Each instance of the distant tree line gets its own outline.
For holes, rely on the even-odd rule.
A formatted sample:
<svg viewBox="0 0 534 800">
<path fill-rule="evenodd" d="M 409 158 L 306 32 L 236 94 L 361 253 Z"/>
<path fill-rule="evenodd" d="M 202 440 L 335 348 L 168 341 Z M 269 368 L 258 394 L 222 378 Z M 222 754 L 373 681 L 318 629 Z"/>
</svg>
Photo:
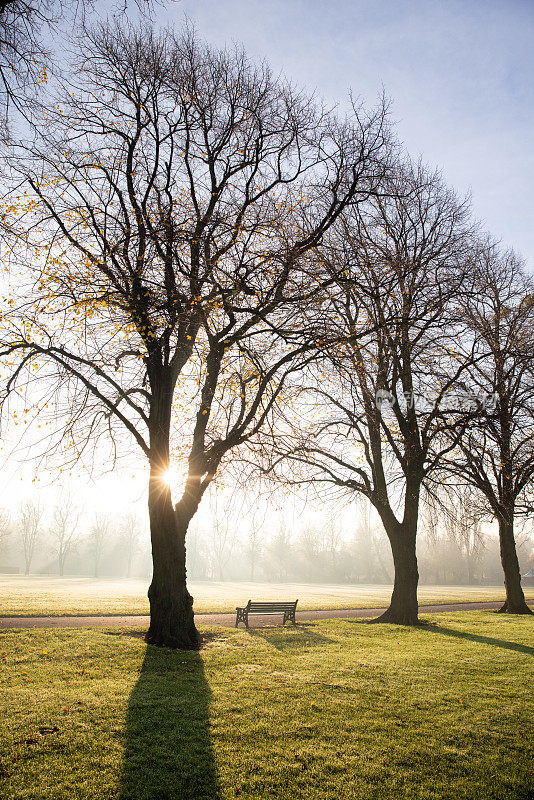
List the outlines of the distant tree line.
<svg viewBox="0 0 534 800">
<path fill-rule="evenodd" d="M 360 503 L 356 525 L 352 530 L 337 520 L 325 519 L 318 512 L 316 522 L 295 528 L 249 514 L 242 518 L 233 511 L 213 509 L 210 517 L 190 528 L 187 564 L 190 579 L 206 581 L 289 582 L 348 584 L 392 584 L 394 567 L 386 534 L 378 518 L 373 517 L 368 503 Z M 120 516 L 96 514 L 87 522 L 68 497 L 46 511 L 42 502 L 27 499 L 13 515 L 0 510 L 0 572 L 66 576 L 80 575 L 96 578 L 148 578 L 151 567 L 146 519 L 134 512 Z M 465 499 L 457 505 L 442 507 L 438 514 L 434 505 L 424 509 L 418 547 L 421 582 L 436 585 L 495 585 L 500 582 L 502 570 L 497 536 L 485 529 L 481 519 L 474 519 Z M 525 573 L 534 563 L 534 540 L 529 528 L 518 533 L 518 553 Z"/>
<path fill-rule="evenodd" d="M 188 557 L 188 574 L 193 580 L 327 583 L 340 584 L 392 584 L 394 567 L 387 536 L 379 519 L 370 520 L 369 510 L 361 507 L 355 527 L 349 531 L 338 522 L 326 521 L 319 513 L 316 523 L 292 529 L 282 524 L 264 524 L 258 536 L 254 536 L 254 527 L 245 521 L 237 534 L 233 525 L 227 530 L 234 530 L 234 535 L 221 534 L 221 525 L 208 523 L 192 526 L 189 536 Z M 432 519 L 425 513 L 418 540 L 418 555 L 421 583 L 437 585 L 498 585 L 502 579 L 498 534 L 481 525 L 473 529 L 456 525 L 448 514 Z M 534 539 L 530 530 L 526 528 L 518 533 L 518 551 L 523 571 L 527 571 L 534 563 Z"/>
<path fill-rule="evenodd" d="M 64 576 L 73 575 L 83 575 L 97 578 L 147 576 L 149 564 L 145 521 L 135 511 L 118 517 L 96 512 L 92 518 L 82 514 L 82 508 L 68 495 L 64 495 L 53 507 L 46 507 L 42 500 L 31 497 L 22 502 L 17 511 L 11 513 L 0 509 L 0 572 L 19 572 L 26 575 L 43 574 Z"/>
</svg>

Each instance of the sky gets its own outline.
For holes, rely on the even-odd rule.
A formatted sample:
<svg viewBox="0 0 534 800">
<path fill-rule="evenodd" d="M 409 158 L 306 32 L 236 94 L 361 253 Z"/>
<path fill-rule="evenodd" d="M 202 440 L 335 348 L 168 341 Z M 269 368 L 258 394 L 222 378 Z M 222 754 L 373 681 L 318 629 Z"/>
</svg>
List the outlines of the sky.
<svg viewBox="0 0 534 800">
<path fill-rule="evenodd" d="M 523 255 L 530 270 L 534 273 L 534 235 L 531 188 L 534 184 L 534 93 L 534 0 L 328 0 L 173 0 L 156 8 L 156 23 L 182 26 L 186 20 L 194 24 L 200 36 L 217 46 L 242 43 L 253 60 L 266 59 L 276 71 L 325 98 L 326 103 L 346 108 L 349 90 L 369 105 L 374 104 L 383 90 L 392 102 L 391 112 L 399 135 L 409 153 L 442 170 L 445 180 L 462 194 L 471 191 L 475 214 L 490 232 Z M 132 503 L 145 505 L 146 470 L 128 469 L 100 480 L 71 477 L 85 507 L 102 506 L 122 513 Z M 4 486 L 4 504 L 14 506 L 33 489 L 34 464 L 11 461 L 0 470 Z M 57 475 L 41 473 L 39 482 L 50 497 L 59 486 Z"/>
<path fill-rule="evenodd" d="M 472 192 L 475 215 L 494 236 L 523 255 L 534 273 L 534 239 L 532 187 L 534 183 L 534 0 L 327 0 L 184 0 L 168 4 L 158 15 L 158 20 L 180 26 L 187 17 L 202 37 L 217 46 L 241 42 L 253 60 L 265 58 L 272 67 L 300 85 L 315 90 L 331 104 L 345 105 L 349 90 L 372 106 L 383 89 L 392 102 L 391 112 L 399 134 L 409 153 L 442 170 L 445 180 L 460 193 Z"/>
</svg>

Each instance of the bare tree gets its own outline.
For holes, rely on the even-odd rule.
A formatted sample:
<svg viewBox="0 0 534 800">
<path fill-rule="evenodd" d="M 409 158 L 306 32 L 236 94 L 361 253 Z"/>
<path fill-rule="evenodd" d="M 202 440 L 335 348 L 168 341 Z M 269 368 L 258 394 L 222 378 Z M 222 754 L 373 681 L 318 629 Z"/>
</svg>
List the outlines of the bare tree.
<svg viewBox="0 0 534 800">
<path fill-rule="evenodd" d="M 506 600 L 501 611 L 524 614 L 532 613 L 524 598 L 514 535 L 514 520 L 516 516 L 531 513 L 533 508 L 534 446 L 534 287 L 531 280 L 525 276 L 518 258 L 511 252 L 501 253 L 496 245 L 490 242 L 480 248 L 477 261 L 476 291 L 462 303 L 466 321 L 476 341 L 476 357 L 470 371 L 471 379 L 481 396 L 491 397 L 493 402 L 486 404 L 460 441 L 460 453 L 452 450 L 449 461 L 453 474 L 470 483 L 485 499 L 499 525 L 500 552 L 506 591 Z"/>
<path fill-rule="evenodd" d="M 249 579 L 252 583 L 255 580 L 256 568 L 261 557 L 264 534 L 265 523 L 267 511 L 256 506 L 249 515 L 245 535 L 245 553 L 249 566 Z"/>
<path fill-rule="evenodd" d="M 17 522 L 17 526 L 23 550 L 25 565 L 25 575 L 29 574 L 36 549 L 42 536 L 42 521 L 44 514 L 44 510 L 39 501 L 28 499 L 22 503 Z"/>
<path fill-rule="evenodd" d="M 112 526 L 109 516 L 96 513 L 89 534 L 89 543 L 93 561 L 93 573 L 95 578 L 100 577 L 100 566 L 106 543 L 110 538 Z"/>
<path fill-rule="evenodd" d="M 78 543 L 79 537 L 79 525 L 80 514 L 74 503 L 70 495 L 65 494 L 54 508 L 52 516 L 52 520 L 50 528 L 50 533 L 53 544 L 53 549 L 57 559 L 59 573 L 60 577 L 64 575 L 65 564 L 68 557 L 75 549 Z"/>
<path fill-rule="evenodd" d="M 343 217 L 336 231 L 338 238 L 323 253 L 337 279 L 337 291 L 331 291 L 325 306 L 326 323 L 332 331 L 313 368 L 310 381 L 299 394 L 300 404 L 308 409 L 296 420 L 287 419 L 294 432 L 270 444 L 283 457 L 302 467 L 303 474 L 288 477 L 295 482 L 317 482 L 364 495 L 377 510 L 391 545 L 395 569 L 394 586 L 390 606 L 378 620 L 410 625 L 418 623 L 416 539 L 422 486 L 449 450 L 453 448 L 463 428 L 464 411 L 447 401 L 452 391 L 459 386 L 469 358 L 456 358 L 456 340 L 462 333 L 456 310 L 457 296 L 467 290 L 472 241 L 468 223 L 468 206 L 442 185 L 438 175 L 428 173 L 422 166 L 400 168 L 386 195 L 370 200 L 366 207 Z M 332 345 L 335 331 L 344 333 L 344 340 Z M 451 441 L 444 436 L 451 431 Z"/>
<path fill-rule="evenodd" d="M 64 411 L 67 423 L 56 432 L 74 460 L 85 457 L 104 437 L 115 455 L 125 436 L 138 447 L 150 464 L 149 496 L 153 573 L 149 594 L 151 613 L 149 642 L 186 648 L 199 646 L 186 582 L 185 538 L 188 526 L 224 458 L 255 435 L 269 421 L 276 402 L 304 353 L 315 347 L 316 331 L 297 325 L 304 304 L 320 290 L 319 262 L 309 256 L 348 203 L 358 204 L 376 190 L 389 163 L 389 138 L 382 107 L 368 117 L 356 110 L 353 119 L 339 123 L 303 95 L 273 78 L 265 65 L 252 66 L 242 52 L 213 51 L 190 35 L 114 29 L 101 29 L 87 38 L 78 66 L 79 80 L 72 79 L 59 99 L 44 108 L 47 120 L 34 142 L 20 145 L 21 160 L 14 166 L 30 195 L 19 221 L 36 249 L 30 305 L 19 295 L 4 323 L 2 357 L 10 364 L 19 356 L 4 394 L 4 403 L 23 382 L 42 409 L 47 386 L 57 415 Z M 182 496 L 173 504 L 167 479 L 171 447 L 188 471 Z M 28 371 L 40 363 L 43 372 Z"/>
<path fill-rule="evenodd" d="M 123 517 L 120 528 L 120 534 L 126 556 L 126 573 L 127 577 L 131 577 L 132 567 L 134 557 L 139 547 L 139 542 L 142 535 L 142 526 L 138 514 L 131 512 Z"/>
</svg>

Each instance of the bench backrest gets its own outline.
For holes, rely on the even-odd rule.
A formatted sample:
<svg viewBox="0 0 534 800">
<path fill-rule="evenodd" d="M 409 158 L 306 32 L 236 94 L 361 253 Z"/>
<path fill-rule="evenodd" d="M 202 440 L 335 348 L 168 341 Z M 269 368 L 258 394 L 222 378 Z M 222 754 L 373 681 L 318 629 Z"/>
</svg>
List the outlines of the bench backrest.
<svg viewBox="0 0 534 800">
<path fill-rule="evenodd" d="M 279 612 L 291 610 L 295 610 L 298 602 L 298 600 L 294 601 L 271 601 L 273 602 L 266 601 L 255 601 L 249 600 L 246 607 L 248 612 Z"/>
</svg>

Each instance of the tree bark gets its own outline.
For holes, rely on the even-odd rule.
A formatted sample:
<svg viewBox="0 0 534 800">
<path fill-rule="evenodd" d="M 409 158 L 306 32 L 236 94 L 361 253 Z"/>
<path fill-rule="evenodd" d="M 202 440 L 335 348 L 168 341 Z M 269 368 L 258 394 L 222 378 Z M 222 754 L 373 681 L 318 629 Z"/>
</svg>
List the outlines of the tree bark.
<svg viewBox="0 0 534 800">
<path fill-rule="evenodd" d="M 404 625 L 419 625 L 417 592 L 419 577 L 416 550 L 416 542 L 419 511 L 420 479 L 417 475 L 407 481 L 405 498 L 403 519 L 399 523 L 388 502 L 376 507 L 380 516 L 391 546 L 394 565 L 394 586 L 389 608 L 374 622 L 388 622 Z"/>
<path fill-rule="evenodd" d="M 517 614 L 533 614 L 526 602 L 521 584 L 520 569 L 517 554 L 514 535 L 513 512 L 498 517 L 501 561 L 504 573 L 504 580 L 506 592 L 506 601 L 499 611 Z"/>
<path fill-rule="evenodd" d="M 150 625 L 146 638 L 147 642 L 153 645 L 184 649 L 198 649 L 200 638 L 194 623 L 193 600 L 187 589 L 186 578 L 186 551 L 185 540 L 189 520 L 186 514 L 181 511 L 180 506 L 173 507 L 170 490 L 157 475 L 151 475 L 149 489 L 149 506 L 153 567 L 153 576 L 148 592 L 150 604 Z"/>
<path fill-rule="evenodd" d="M 398 523 L 385 529 L 391 545 L 394 564 L 394 586 L 390 604 L 387 610 L 372 622 L 388 622 L 404 625 L 419 625 L 417 593 L 419 575 L 418 570 L 416 551 L 416 528 L 408 522 Z"/>
</svg>

